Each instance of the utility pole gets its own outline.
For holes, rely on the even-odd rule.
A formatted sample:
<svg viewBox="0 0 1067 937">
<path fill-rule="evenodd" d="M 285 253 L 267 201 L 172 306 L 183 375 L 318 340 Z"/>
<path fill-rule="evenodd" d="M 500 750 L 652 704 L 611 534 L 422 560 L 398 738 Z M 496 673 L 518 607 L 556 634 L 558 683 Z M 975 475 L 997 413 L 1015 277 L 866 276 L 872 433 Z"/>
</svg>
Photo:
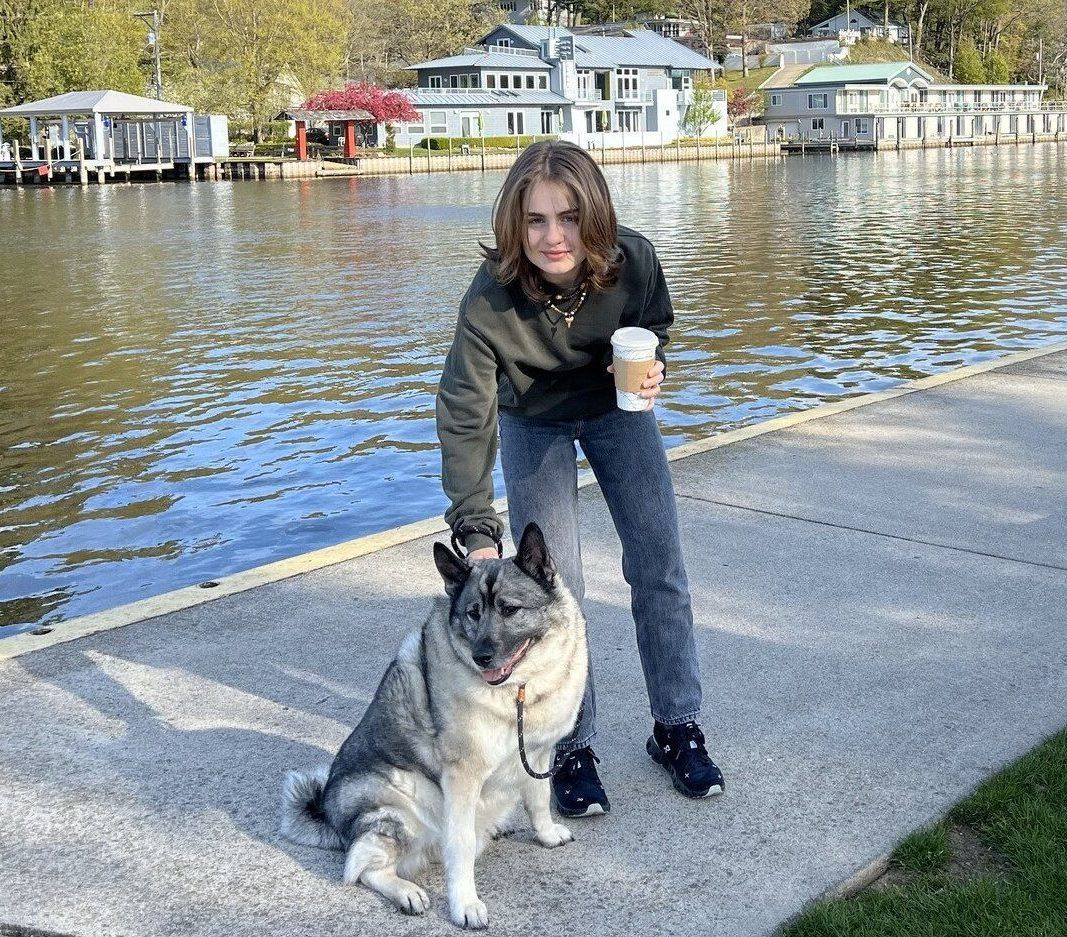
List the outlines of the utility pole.
<svg viewBox="0 0 1067 937">
<path fill-rule="evenodd" d="M 150 25 L 149 42 L 153 46 L 154 60 L 154 79 L 153 83 L 156 100 L 163 100 L 163 93 L 161 71 L 160 38 L 160 14 L 158 10 L 132 14 Z"/>
</svg>

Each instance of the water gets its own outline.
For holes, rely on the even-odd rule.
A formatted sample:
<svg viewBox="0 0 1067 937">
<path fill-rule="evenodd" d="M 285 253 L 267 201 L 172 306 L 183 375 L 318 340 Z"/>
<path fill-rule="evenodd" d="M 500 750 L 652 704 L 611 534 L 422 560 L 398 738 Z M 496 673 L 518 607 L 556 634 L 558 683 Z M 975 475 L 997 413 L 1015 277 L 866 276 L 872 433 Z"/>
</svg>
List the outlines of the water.
<svg viewBox="0 0 1067 937">
<path fill-rule="evenodd" d="M 0 191 L 0 229 L 6 233 L 0 276 L 0 635 L 73 617 L 443 512 L 432 402 L 458 302 L 478 262 L 477 240 L 489 234 L 489 208 L 503 174 L 471 174 L 277 183 L 164 184 Z M 1067 148 L 1046 145 L 730 163 L 626 165 L 607 169 L 622 221 L 646 233 L 659 249 L 678 313 L 660 418 L 669 445 L 1067 337 Z"/>
</svg>

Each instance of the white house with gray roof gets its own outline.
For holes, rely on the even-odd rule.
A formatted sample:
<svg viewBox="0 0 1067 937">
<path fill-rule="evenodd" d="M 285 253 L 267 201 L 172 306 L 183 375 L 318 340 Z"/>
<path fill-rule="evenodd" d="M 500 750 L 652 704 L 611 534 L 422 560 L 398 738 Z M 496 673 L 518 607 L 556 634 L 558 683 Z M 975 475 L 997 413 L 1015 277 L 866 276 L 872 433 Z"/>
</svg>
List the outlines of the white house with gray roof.
<svg viewBox="0 0 1067 937">
<path fill-rule="evenodd" d="M 1043 102 L 1044 85 L 972 85 L 940 83 L 924 69 L 910 61 L 886 63 L 817 66 L 784 84 L 776 86 L 773 75 L 762 87 L 767 99 L 764 117 L 770 139 L 838 142 L 861 147 L 908 146 L 969 143 L 1018 134 L 1043 136 L 1067 133 L 1067 102 Z"/>
<path fill-rule="evenodd" d="M 615 35 L 586 35 L 559 28 L 506 25 L 494 29 L 477 44 L 456 55 L 417 64 L 418 88 L 404 90 L 424 119 L 418 124 L 399 125 L 396 136 L 397 145 L 415 145 L 425 137 L 481 137 L 557 135 L 585 145 L 617 146 L 643 138 L 651 144 L 676 140 L 690 102 L 695 76 L 715 73 L 717 63 L 680 44 L 646 29 L 619 29 Z M 718 92 L 722 118 L 707 132 L 726 134 L 726 93 Z"/>
<path fill-rule="evenodd" d="M 908 27 L 895 22 L 878 19 L 859 10 L 852 10 L 848 12 L 843 11 L 813 26 L 809 31 L 811 36 L 822 38 L 834 38 L 848 45 L 862 39 L 870 39 L 881 40 L 892 43 L 908 43 L 910 36 Z"/>
</svg>

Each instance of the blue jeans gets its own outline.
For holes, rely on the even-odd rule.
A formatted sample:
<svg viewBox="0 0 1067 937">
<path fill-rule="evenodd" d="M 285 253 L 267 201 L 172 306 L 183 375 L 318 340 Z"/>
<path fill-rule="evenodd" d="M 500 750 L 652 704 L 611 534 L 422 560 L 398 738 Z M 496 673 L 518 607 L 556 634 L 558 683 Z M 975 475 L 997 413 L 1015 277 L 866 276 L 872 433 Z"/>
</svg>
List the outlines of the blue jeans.
<svg viewBox="0 0 1067 937">
<path fill-rule="evenodd" d="M 670 726 L 698 719 L 701 702 L 701 685 L 689 591 L 679 537 L 674 490 L 654 411 L 632 412 L 615 409 L 600 417 L 555 422 L 499 411 L 502 466 L 512 535 L 516 544 L 529 521 L 540 525 L 557 569 L 580 603 L 584 597 L 578 518 L 576 442 L 580 443 L 599 483 L 621 541 L 623 574 L 631 589 L 631 607 L 636 627 L 638 647 L 653 719 Z M 561 752 L 588 746 L 595 734 L 595 696 L 591 668 L 582 708 L 575 731 L 557 746 Z"/>
</svg>

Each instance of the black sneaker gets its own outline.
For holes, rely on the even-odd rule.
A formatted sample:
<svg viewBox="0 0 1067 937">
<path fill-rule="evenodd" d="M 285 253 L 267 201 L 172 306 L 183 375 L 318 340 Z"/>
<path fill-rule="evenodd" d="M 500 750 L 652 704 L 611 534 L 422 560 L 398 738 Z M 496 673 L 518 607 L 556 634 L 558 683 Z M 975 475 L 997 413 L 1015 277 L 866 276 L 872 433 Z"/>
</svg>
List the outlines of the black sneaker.
<svg viewBox="0 0 1067 937">
<path fill-rule="evenodd" d="M 646 750 L 653 760 L 670 772 L 674 788 L 687 797 L 698 798 L 722 794 L 726 786 L 721 772 L 708 755 L 703 734 L 695 721 L 675 726 L 665 726 L 657 722 L 654 726 L 654 734 L 646 742 Z"/>
<path fill-rule="evenodd" d="M 567 754 L 558 772 L 551 780 L 553 800 L 558 813 L 565 817 L 581 817 L 611 812 L 610 804 L 595 767 L 599 760 L 589 746 Z"/>
</svg>

